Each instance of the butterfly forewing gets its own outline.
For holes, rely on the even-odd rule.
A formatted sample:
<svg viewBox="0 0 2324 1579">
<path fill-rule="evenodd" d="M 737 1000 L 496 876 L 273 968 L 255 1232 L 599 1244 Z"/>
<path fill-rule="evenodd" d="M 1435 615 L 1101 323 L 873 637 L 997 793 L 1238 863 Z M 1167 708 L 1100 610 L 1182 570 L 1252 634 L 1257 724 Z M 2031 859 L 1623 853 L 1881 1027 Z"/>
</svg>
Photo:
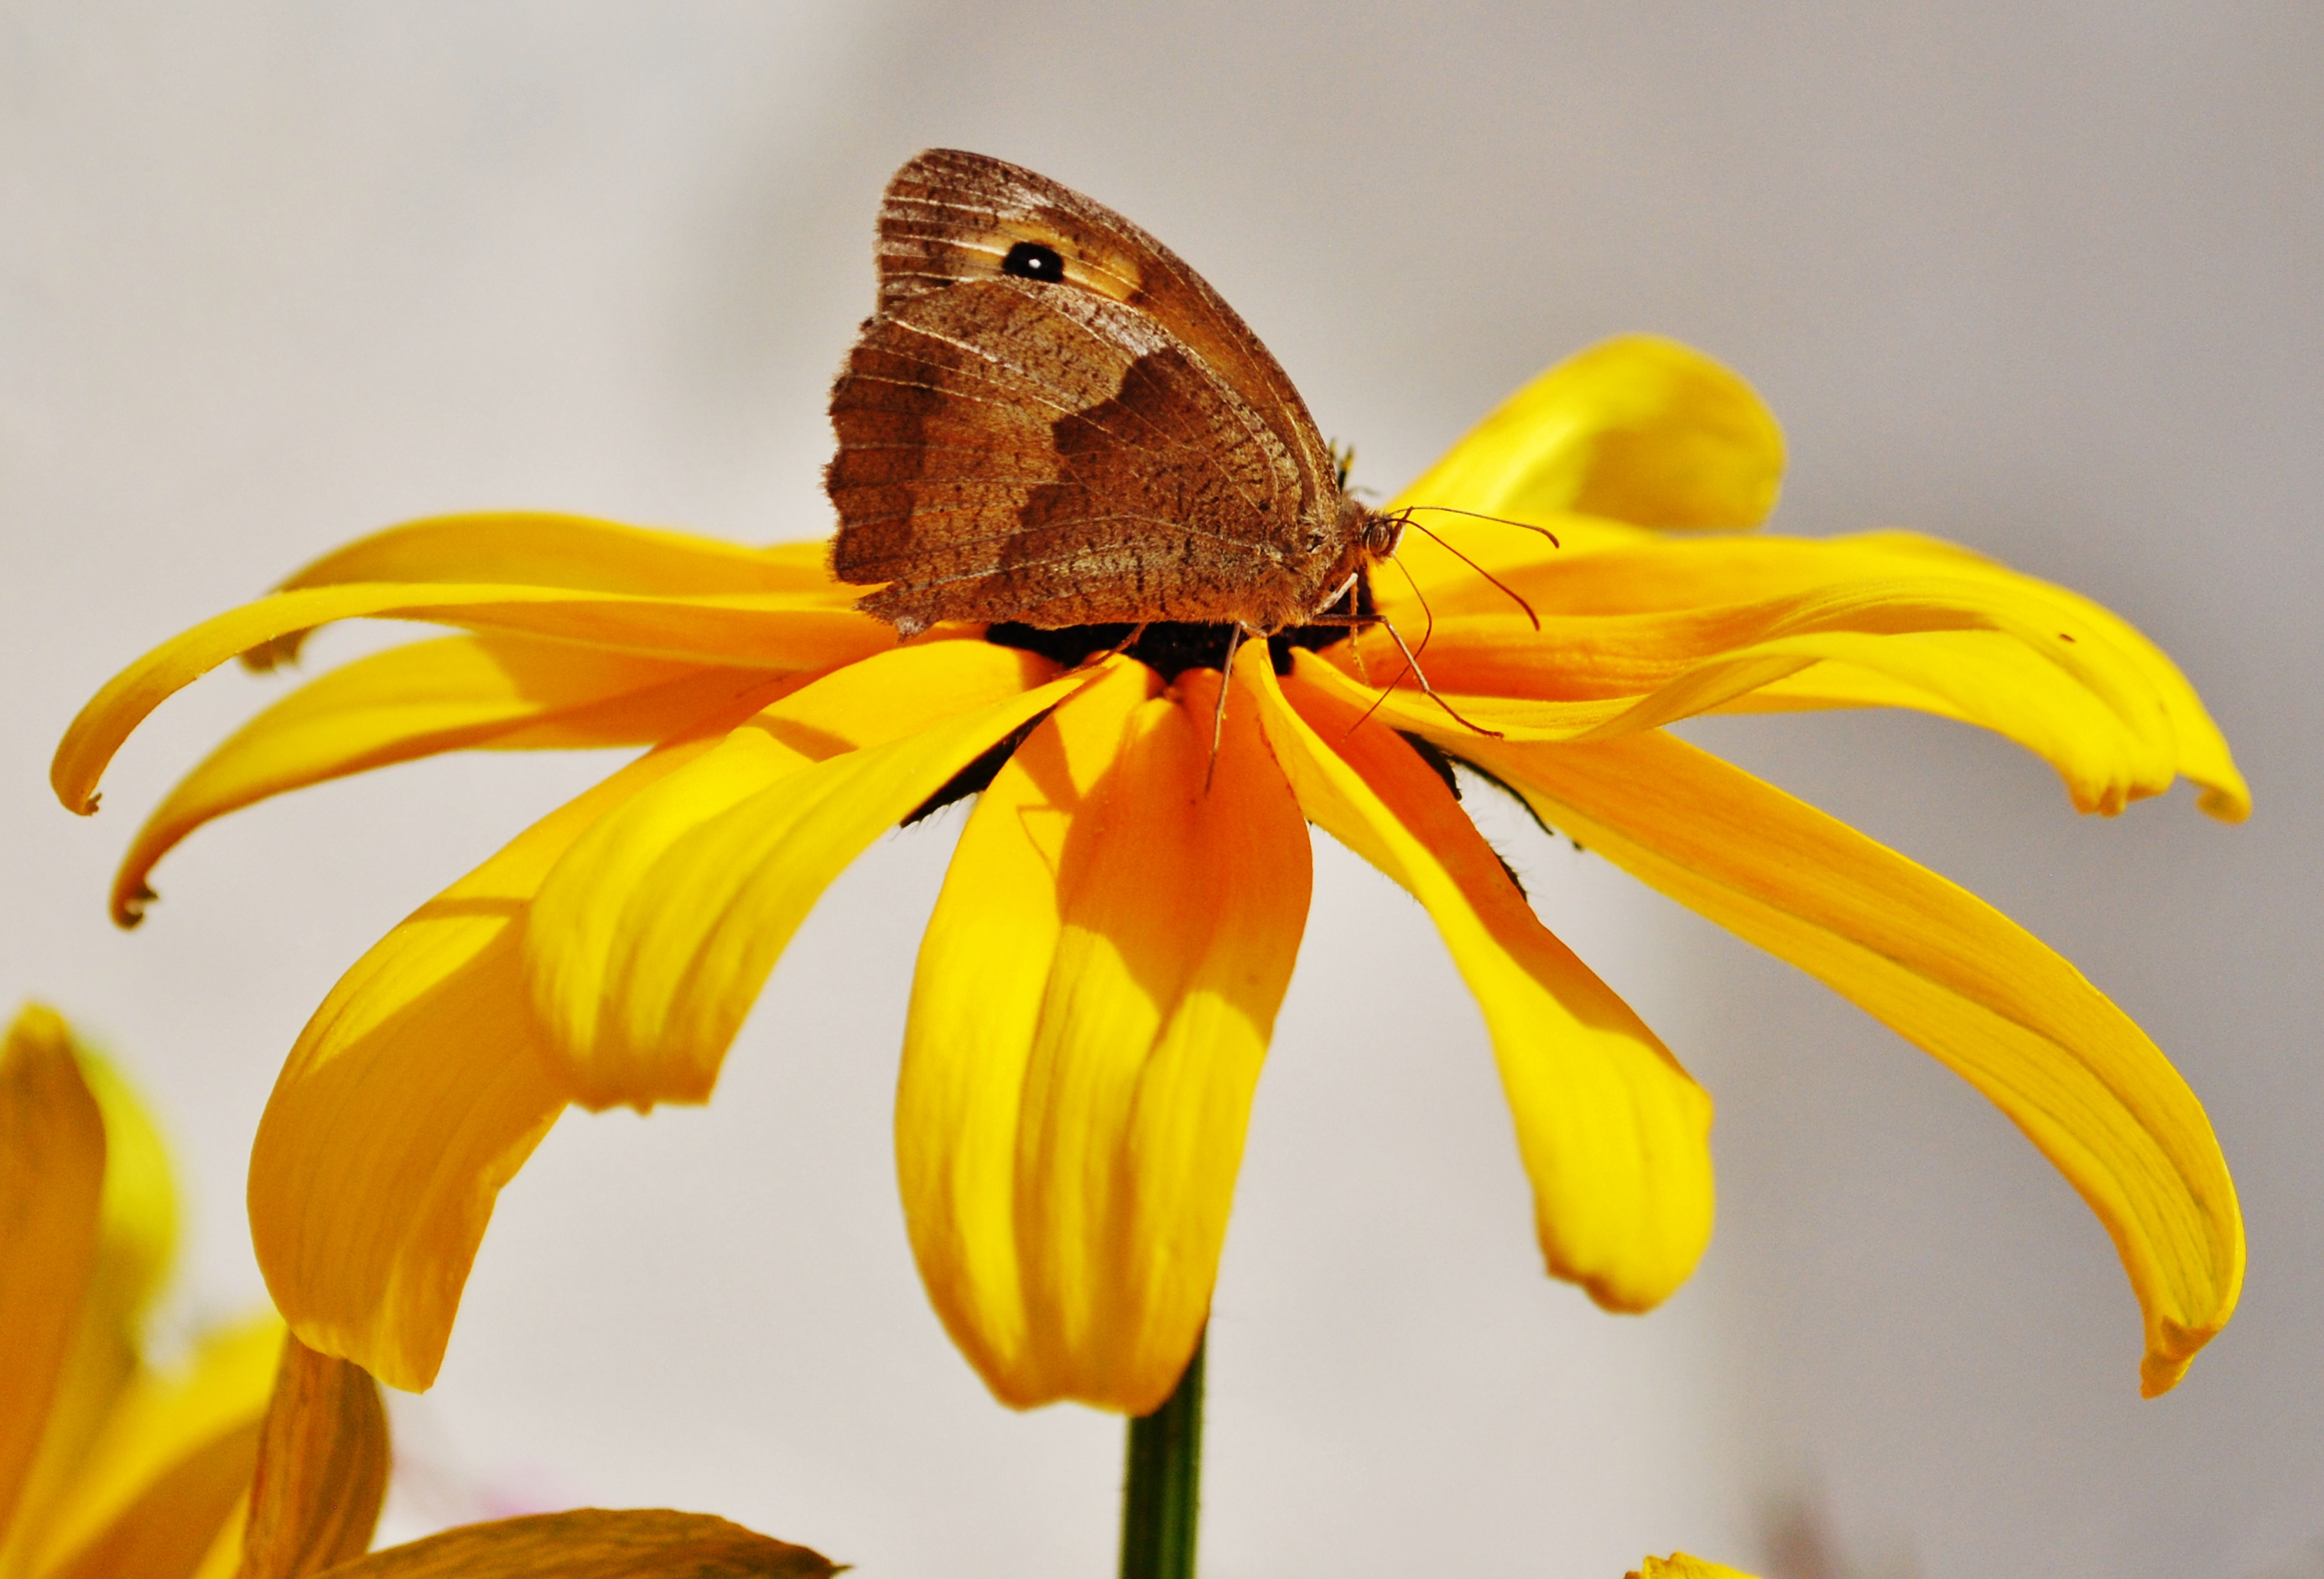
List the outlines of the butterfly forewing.
<svg viewBox="0 0 2324 1579">
<path fill-rule="evenodd" d="M 958 282 L 997 277 L 1010 247 L 1019 241 L 1052 244 L 1064 254 L 1067 280 L 1137 308 L 1166 328 L 1231 387 L 1289 445 L 1329 475 L 1329 456 L 1295 386 L 1265 346 L 1215 291 L 1159 240 L 1113 210 L 1033 171 L 979 154 L 954 150 L 927 150 L 892 177 L 882 202 L 878 254 L 882 311 L 910 295 Z"/>
<path fill-rule="evenodd" d="M 1312 420 L 1273 359 L 1209 288 L 1150 236 L 1102 208 L 1030 172 L 976 155 L 938 151 L 913 160 L 891 181 L 880 225 L 881 311 L 865 327 L 835 388 L 831 411 L 840 444 L 827 483 L 841 518 L 834 568 L 844 581 L 889 583 L 861 605 L 910 633 L 937 620 L 1018 620 L 1046 626 L 1149 620 L 1237 622 L 1268 631 L 1305 616 L 1342 546 L 1339 490 Z M 1043 248 L 1043 279 L 1003 272 L 1013 250 Z"/>
</svg>

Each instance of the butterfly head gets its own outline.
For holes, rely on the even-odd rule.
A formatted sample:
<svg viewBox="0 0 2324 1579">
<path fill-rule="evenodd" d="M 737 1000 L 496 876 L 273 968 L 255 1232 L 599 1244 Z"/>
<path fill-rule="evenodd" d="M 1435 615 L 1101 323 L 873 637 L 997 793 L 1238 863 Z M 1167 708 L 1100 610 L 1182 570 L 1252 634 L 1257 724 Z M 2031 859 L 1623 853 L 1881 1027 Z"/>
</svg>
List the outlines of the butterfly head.
<svg viewBox="0 0 2324 1579">
<path fill-rule="evenodd" d="M 1352 514 L 1356 530 L 1351 535 L 1358 540 L 1368 562 L 1376 562 L 1394 557 L 1410 519 L 1403 511 L 1383 512 L 1373 510 L 1343 494 L 1342 505 L 1343 515 Z"/>
<path fill-rule="evenodd" d="M 1382 512 L 1365 503 L 1351 493 L 1343 492 L 1339 495 L 1336 541 L 1340 546 L 1331 581 L 1335 586 L 1346 576 L 1394 558 L 1410 519 L 1403 511 Z"/>
<path fill-rule="evenodd" d="M 1380 512 L 1346 492 L 1339 494 L 1336 531 L 1328 535 L 1336 551 L 1320 551 L 1313 563 L 1323 569 L 1290 618 L 1282 623 L 1301 624 L 1338 610 L 1370 568 L 1395 556 L 1408 520 L 1402 512 Z"/>
</svg>

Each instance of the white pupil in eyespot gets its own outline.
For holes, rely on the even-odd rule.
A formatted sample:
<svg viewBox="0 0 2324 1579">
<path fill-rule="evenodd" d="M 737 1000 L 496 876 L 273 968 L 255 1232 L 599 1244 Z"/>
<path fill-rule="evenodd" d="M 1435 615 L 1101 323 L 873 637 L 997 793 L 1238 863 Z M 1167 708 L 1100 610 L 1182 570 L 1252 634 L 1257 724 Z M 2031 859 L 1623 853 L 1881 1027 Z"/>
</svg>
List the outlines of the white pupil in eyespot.
<svg viewBox="0 0 2324 1579">
<path fill-rule="evenodd" d="M 1004 274 L 1032 280 L 1056 282 L 1064 279 L 1063 259 L 1056 250 L 1043 244 L 1020 241 L 1012 246 L 1002 262 L 1001 271 Z"/>
</svg>

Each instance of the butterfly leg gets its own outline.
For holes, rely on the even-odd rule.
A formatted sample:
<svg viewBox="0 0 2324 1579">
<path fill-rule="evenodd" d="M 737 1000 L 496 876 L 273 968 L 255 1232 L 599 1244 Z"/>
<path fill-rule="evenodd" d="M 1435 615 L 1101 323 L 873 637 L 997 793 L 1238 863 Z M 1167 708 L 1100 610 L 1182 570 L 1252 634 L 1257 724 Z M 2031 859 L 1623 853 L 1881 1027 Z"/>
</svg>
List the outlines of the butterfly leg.
<svg viewBox="0 0 2324 1579">
<path fill-rule="evenodd" d="M 1215 773 L 1216 763 L 1222 743 L 1224 715 L 1236 657 L 1247 632 L 1243 625 L 1237 622 L 1231 629 L 1222 670 L 1221 686 L 1214 712 L 1213 731 L 1209 763 L 1205 775 L 1204 790 L 1206 796 Z"/>
<path fill-rule="evenodd" d="M 1309 618 L 1306 624 L 1341 626 L 1357 632 L 1374 624 L 1385 623 L 1378 613 L 1344 614 L 1319 614 Z M 1350 652 L 1355 662 L 1359 679 L 1367 686 L 1370 685 L 1366 661 L 1360 643 L 1351 643 Z"/>
<path fill-rule="evenodd" d="M 1486 728 L 1465 717 L 1431 686 L 1412 649 L 1408 647 L 1392 623 L 1382 617 L 1379 622 L 1388 633 L 1405 660 L 1405 668 L 1351 728 L 1350 733 L 1370 719 L 1407 672 L 1413 676 L 1425 694 L 1458 724 L 1481 736 L 1495 739 L 1506 738 L 1500 732 Z"/>
<path fill-rule="evenodd" d="M 1123 654 L 1135 645 L 1148 629 L 1148 622 L 1139 622 L 1132 626 L 1125 637 L 1104 653 L 1086 656 L 1076 665 L 1076 669 L 1090 667 L 1107 659 Z"/>
</svg>

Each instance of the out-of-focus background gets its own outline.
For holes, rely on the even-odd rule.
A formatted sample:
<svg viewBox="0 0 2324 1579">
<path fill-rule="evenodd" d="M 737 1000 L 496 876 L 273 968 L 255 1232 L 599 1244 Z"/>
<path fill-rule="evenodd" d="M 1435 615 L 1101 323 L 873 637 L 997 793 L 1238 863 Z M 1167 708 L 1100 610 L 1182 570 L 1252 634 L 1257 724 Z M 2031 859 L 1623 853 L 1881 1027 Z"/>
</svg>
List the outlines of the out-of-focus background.
<svg viewBox="0 0 2324 1579">
<path fill-rule="evenodd" d="M 1539 1274 L 1523 1187 L 1478 1020 L 1417 908 L 1333 848 L 1258 1110 L 1216 1307 L 1204 1560 L 1213 1578 L 1441 1572 L 1605 1576 L 1676 1545 L 1793 1578 L 2313 1575 L 2324 1556 L 2324 1075 L 2318 1068 L 2324 333 L 2324 14 L 2312 5 L 1150 5 L 687 3 L 122 4 L 0 4 L 0 993 L 49 997 L 115 1047 L 161 1107 L 189 1177 L 189 1285 L 172 1331 L 262 1297 L 240 1214 L 243 1156 L 282 1052 L 337 973 L 392 922 L 606 762 L 499 755 L 395 769 L 228 818 L 161 866 L 164 901 L 134 937 L 104 920 L 109 864 L 174 774 L 280 687 L 224 671 L 164 708 L 121 758 L 93 823 L 48 799 L 46 754 L 77 705 L 131 655 L 369 527 L 463 506 L 554 506 L 755 540 L 823 535 L 825 383 L 871 299 L 870 222 L 887 172 L 923 144 L 961 144 L 1030 164 L 1127 212 L 1199 266 L 1270 344 L 1371 485 L 1392 490 L 1523 378 L 1591 339 L 1637 328 L 1689 339 L 1752 377 L 1786 424 L 1795 457 L 1778 530 L 1931 529 L 2099 596 L 2162 641 L 2205 692 L 2255 785 L 2257 817 L 2224 829 L 2180 792 L 2111 821 L 2078 819 L 2044 767 L 1958 726 L 1887 716 L 1721 721 L 1690 732 L 1996 900 L 2077 962 L 2160 1039 L 2207 1103 L 2240 1184 L 2253 1253 L 2241 1315 L 2170 1398 L 2136 1398 L 2137 1313 L 2106 1238 L 2061 1180 L 1969 1088 L 1816 985 L 1510 819 L 1494 826 L 1554 924 L 1644 1010 L 1718 1097 L 1722 1220 L 1702 1273 L 1660 1314 L 1616 1320 Z M 720 1511 L 887 1574 L 1102 1574 L 1111 1561 L 1119 1423 L 1082 1410 L 1003 1411 L 947 1347 L 911 1274 L 893 1187 L 887 1118 L 908 970 L 956 820 L 886 840 L 828 896 L 778 972 L 707 1110 L 565 1120 L 502 1201 L 439 1387 L 402 1406 L 398 1531 L 525 1506 L 661 1503 Z M 316 664 L 382 639 L 327 633 Z"/>
</svg>

